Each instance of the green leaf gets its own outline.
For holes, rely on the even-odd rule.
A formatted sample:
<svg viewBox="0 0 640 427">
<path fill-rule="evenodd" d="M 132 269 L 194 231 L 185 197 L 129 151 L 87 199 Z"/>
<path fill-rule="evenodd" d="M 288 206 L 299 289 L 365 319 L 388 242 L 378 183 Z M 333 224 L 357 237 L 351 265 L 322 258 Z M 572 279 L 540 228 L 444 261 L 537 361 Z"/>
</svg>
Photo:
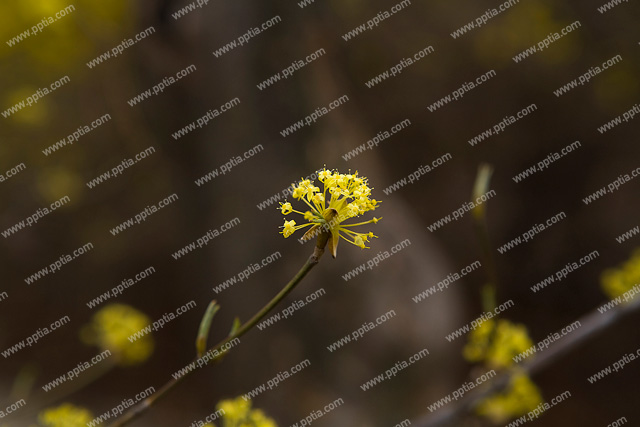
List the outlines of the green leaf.
<svg viewBox="0 0 640 427">
<path fill-rule="evenodd" d="M 239 318 L 237 317 L 236 317 L 233 322 L 232 327 L 229 333 L 229 336 L 234 336 L 237 331 L 240 327 L 241 326 L 241 322 Z"/>
<path fill-rule="evenodd" d="M 206 351 L 207 341 L 211 324 L 214 316 L 220 308 L 216 301 L 217 300 L 212 300 L 208 306 L 206 311 L 200 323 L 198 334 L 196 341 L 196 345 L 197 357 L 200 358 L 204 355 Z"/>
</svg>

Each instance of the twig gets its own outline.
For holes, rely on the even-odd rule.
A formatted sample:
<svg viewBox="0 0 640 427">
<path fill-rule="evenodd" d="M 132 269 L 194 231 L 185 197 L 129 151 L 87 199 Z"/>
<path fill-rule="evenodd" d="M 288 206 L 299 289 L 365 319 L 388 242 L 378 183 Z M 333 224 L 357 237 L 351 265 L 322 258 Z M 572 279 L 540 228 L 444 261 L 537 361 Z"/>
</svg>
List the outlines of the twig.
<svg viewBox="0 0 640 427">
<path fill-rule="evenodd" d="M 637 298 L 634 302 L 617 306 L 604 313 L 595 310 L 579 319 L 581 327 L 563 338 L 542 353 L 538 354 L 531 360 L 510 371 L 494 377 L 484 386 L 469 392 L 464 398 L 454 405 L 440 411 L 435 415 L 426 415 L 412 423 L 412 426 L 421 427 L 431 427 L 455 425 L 456 420 L 474 407 L 478 402 L 492 394 L 500 391 L 507 385 L 512 375 L 518 372 L 524 372 L 532 375 L 558 360 L 562 355 L 576 348 L 581 344 L 615 323 L 624 316 L 640 308 L 640 298 Z"/>
<path fill-rule="evenodd" d="M 330 233 L 322 233 L 317 240 L 316 246 L 313 253 L 302 267 L 297 273 L 284 287 L 281 291 L 248 321 L 238 328 L 231 334 L 210 349 L 207 353 L 218 353 L 223 346 L 249 331 L 297 286 L 312 268 L 316 265 L 323 254 Z M 109 427 L 120 427 L 129 423 L 141 415 L 191 374 L 197 371 L 193 370 L 186 373 L 179 378 L 170 380 L 159 390 L 151 396 L 143 400 L 129 409 Z M 217 359 L 220 355 L 211 358 L 205 363 L 208 364 Z M 198 362 L 198 358 L 195 358 L 192 363 Z"/>
</svg>

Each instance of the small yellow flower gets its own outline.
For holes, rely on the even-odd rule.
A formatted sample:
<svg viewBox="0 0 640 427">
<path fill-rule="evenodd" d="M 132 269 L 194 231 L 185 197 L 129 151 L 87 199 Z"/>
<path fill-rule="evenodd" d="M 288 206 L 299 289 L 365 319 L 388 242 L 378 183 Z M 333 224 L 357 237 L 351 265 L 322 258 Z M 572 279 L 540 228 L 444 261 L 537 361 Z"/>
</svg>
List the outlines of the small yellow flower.
<svg viewBox="0 0 640 427">
<path fill-rule="evenodd" d="M 313 200 L 314 204 L 321 204 L 325 202 L 325 198 L 323 194 L 320 193 L 316 193 L 312 198 L 312 202 Z"/>
<path fill-rule="evenodd" d="M 93 420 L 93 416 L 90 411 L 80 407 L 78 407 L 68 403 L 65 403 L 57 407 L 46 409 L 39 414 L 39 422 L 46 427 L 84 427 Z"/>
<path fill-rule="evenodd" d="M 623 263 L 620 268 L 606 270 L 602 273 L 601 280 L 602 287 L 605 293 L 610 299 L 614 299 L 622 295 L 631 290 L 635 286 L 640 283 L 640 249 L 637 249 L 632 255 L 630 259 Z"/>
<path fill-rule="evenodd" d="M 265 415 L 264 412 L 258 409 L 252 409 L 252 403 L 250 399 L 246 400 L 242 397 L 235 398 L 237 399 L 223 400 L 217 405 L 217 409 L 224 411 L 222 418 L 222 427 L 277 427 L 275 421 Z"/>
<path fill-rule="evenodd" d="M 304 195 L 304 191 L 303 187 L 299 187 L 295 188 L 292 194 L 292 198 L 293 197 L 296 199 L 298 199 Z"/>
<path fill-rule="evenodd" d="M 350 216 L 357 216 L 360 212 L 360 210 L 357 204 L 355 203 L 351 203 L 347 205 L 347 210 Z"/>
<path fill-rule="evenodd" d="M 503 392 L 489 397 L 480 402 L 476 408 L 476 412 L 480 415 L 488 418 L 496 424 L 503 424 L 509 420 L 526 414 L 536 408 L 542 403 L 542 397 L 538 388 L 527 375 L 519 373 L 512 377 L 508 386 Z"/>
<path fill-rule="evenodd" d="M 283 230 L 282 234 L 283 234 L 285 238 L 288 237 L 295 232 L 296 228 L 296 223 L 293 219 L 289 221 L 285 221 L 284 223 Z"/>
<path fill-rule="evenodd" d="M 148 326 L 151 322 L 149 318 L 141 312 L 127 305 L 121 304 L 110 304 L 95 313 L 91 322 L 82 329 L 81 336 L 85 343 L 98 346 L 103 350 L 110 350 L 121 365 L 132 365 L 144 362 L 153 353 L 154 341 L 150 334 L 145 335 L 132 342 L 127 338 Z"/>
<path fill-rule="evenodd" d="M 293 209 L 289 203 L 282 204 L 282 213 L 286 215 L 291 212 L 299 213 L 309 223 L 298 225 L 293 221 L 285 221 L 281 234 L 286 238 L 293 234 L 296 230 L 311 226 L 302 239 L 308 240 L 316 236 L 324 230 L 330 233 L 328 244 L 330 250 L 335 259 L 338 243 L 341 238 L 361 248 L 368 248 L 365 244 L 369 238 L 376 237 L 373 233 L 361 233 L 353 231 L 349 228 L 372 223 L 377 223 L 378 219 L 374 218 L 368 221 L 352 224 L 344 224 L 345 220 L 362 215 L 377 208 L 380 202 L 371 198 L 371 191 L 366 178 L 359 177 L 357 172 L 353 174 L 345 174 L 324 169 L 319 174 L 319 179 L 323 186 L 323 191 L 309 180 L 301 180 L 297 186 L 293 186 L 292 197 L 305 203 L 311 210 L 304 213 Z"/>
<path fill-rule="evenodd" d="M 293 211 L 293 209 L 291 203 L 287 202 L 283 204 L 281 204 L 281 211 L 283 215 L 287 215 Z"/>
<path fill-rule="evenodd" d="M 322 183 L 323 182 L 328 178 L 331 177 L 332 173 L 330 170 L 327 170 L 325 169 L 319 173 L 319 179 Z"/>
<path fill-rule="evenodd" d="M 512 358 L 533 346 L 533 343 L 529 337 L 525 326 L 520 324 L 514 324 L 507 320 L 503 319 L 497 321 L 489 319 L 484 321 L 475 329 L 470 333 L 469 340 L 463 350 L 463 355 L 469 362 L 476 362 L 485 361 L 490 368 L 505 368 L 511 366 L 515 363 Z"/>
</svg>

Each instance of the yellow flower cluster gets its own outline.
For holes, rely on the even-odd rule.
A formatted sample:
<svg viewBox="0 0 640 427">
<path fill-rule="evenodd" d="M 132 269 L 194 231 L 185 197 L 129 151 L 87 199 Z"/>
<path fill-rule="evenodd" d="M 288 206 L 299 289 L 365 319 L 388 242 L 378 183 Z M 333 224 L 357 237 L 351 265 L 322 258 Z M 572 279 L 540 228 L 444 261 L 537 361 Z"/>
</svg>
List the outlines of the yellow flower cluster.
<svg viewBox="0 0 640 427">
<path fill-rule="evenodd" d="M 602 287 L 604 291 L 609 298 L 614 299 L 624 294 L 629 291 L 635 286 L 640 283 L 640 248 L 632 254 L 631 258 L 624 263 L 620 268 L 606 270 L 602 273 L 601 280 Z"/>
<path fill-rule="evenodd" d="M 218 404 L 217 409 L 224 411 L 222 419 L 223 422 L 222 427 L 277 427 L 275 421 L 265 415 L 264 412 L 258 409 L 252 409 L 252 404 L 251 400 L 245 400 L 241 396 L 235 399 L 223 400 Z"/>
<path fill-rule="evenodd" d="M 468 342 L 463 350 L 464 357 L 471 362 L 483 362 L 492 369 L 505 369 L 514 365 L 513 357 L 529 349 L 533 344 L 524 325 L 520 324 L 515 324 L 505 319 L 496 320 L 489 319 L 484 321 L 475 329 L 471 332 Z M 503 423 L 510 419 L 521 416 L 536 408 L 543 401 L 540 391 L 527 375 L 518 373 L 513 375 L 507 388 L 504 392 L 493 395 L 480 402 L 476 408 L 476 412 L 480 415 L 489 418 L 495 423 Z"/>
<path fill-rule="evenodd" d="M 48 408 L 39 414 L 39 421 L 42 426 L 49 427 L 84 427 L 93 420 L 93 416 L 89 410 L 66 403 L 54 408 Z"/>
<path fill-rule="evenodd" d="M 530 348 L 533 344 L 529 337 L 525 326 L 520 324 L 514 324 L 505 319 L 501 319 L 496 322 L 493 318 L 484 321 L 475 329 L 471 333 L 469 337 L 469 341 L 463 349 L 463 354 L 466 359 L 471 362 L 485 362 L 490 368 L 506 368 L 514 364 L 513 357 L 521 353 Z"/>
<path fill-rule="evenodd" d="M 96 345 L 103 350 L 110 350 L 121 365 L 133 365 L 144 362 L 153 353 L 154 342 L 152 336 L 148 334 L 132 342 L 127 339 L 132 335 L 148 326 L 152 322 L 146 315 L 130 306 L 122 304 L 110 304 L 98 311 L 93 317 L 91 323 L 85 326 L 81 333 L 82 340 L 88 344 Z"/>
<path fill-rule="evenodd" d="M 527 413 L 539 406 L 542 402 L 542 397 L 537 387 L 527 375 L 518 373 L 513 375 L 507 388 L 504 392 L 489 397 L 480 402 L 476 408 L 476 412 L 480 415 L 488 418 L 497 424 L 503 424 L 510 419 L 518 417 Z"/>
<path fill-rule="evenodd" d="M 293 234 L 296 230 L 312 226 L 303 237 L 306 241 L 319 234 L 324 230 L 330 232 L 329 247 L 335 258 L 338 242 L 341 238 L 361 248 L 367 248 L 366 243 L 370 238 L 377 237 L 372 232 L 366 233 L 353 232 L 350 227 L 358 226 L 378 222 L 377 218 L 368 221 L 352 224 L 343 224 L 345 220 L 362 215 L 377 208 L 380 202 L 371 198 L 371 189 L 366 178 L 358 176 L 358 172 L 346 174 L 324 169 L 319 174 L 319 181 L 324 185 L 322 190 L 308 179 L 300 181 L 297 186 L 293 186 L 292 198 L 302 201 L 311 209 L 304 212 L 294 210 L 290 202 L 281 203 L 281 213 L 287 215 L 293 212 L 301 215 L 309 223 L 297 225 L 295 220 L 285 221 L 281 233 L 286 238 Z"/>
</svg>

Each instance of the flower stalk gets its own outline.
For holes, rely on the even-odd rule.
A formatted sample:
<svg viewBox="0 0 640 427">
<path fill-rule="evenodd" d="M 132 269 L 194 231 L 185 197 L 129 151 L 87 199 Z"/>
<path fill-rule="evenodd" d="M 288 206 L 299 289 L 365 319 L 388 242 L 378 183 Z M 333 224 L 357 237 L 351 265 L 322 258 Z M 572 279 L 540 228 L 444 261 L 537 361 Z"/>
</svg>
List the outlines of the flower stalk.
<svg viewBox="0 0 640 427">
<path fill-rule="evenodd" d="M 295 288 L 315 265 L 317 265 L 325 250 L 330 234 L 327 232 L 323 232 L 318 236 L 314 250 L 312 254 L 292 279 L 260 310 L 250 319 L 232 332 L 228 337 L 224 339 L 206 352 L 219 354 L 209 359 L 205 364 L 207 365 L 212 362 L 219 359 L 221 355 L 220 351 L 226 344 L 235 339 L 240 337 L 250 330 L 258 323 Z M 179 385 L 183 380 L 196 371 L 192 370 L 180 377 L 169 381 L 154 394 L 143 400 L 132 407 L 113 423 L 109 427 L 120 427 L 128 424 L 143 414 L 159 400 Z M 197 362 L 198 358 L 192 361 Z"/>
</svg>

